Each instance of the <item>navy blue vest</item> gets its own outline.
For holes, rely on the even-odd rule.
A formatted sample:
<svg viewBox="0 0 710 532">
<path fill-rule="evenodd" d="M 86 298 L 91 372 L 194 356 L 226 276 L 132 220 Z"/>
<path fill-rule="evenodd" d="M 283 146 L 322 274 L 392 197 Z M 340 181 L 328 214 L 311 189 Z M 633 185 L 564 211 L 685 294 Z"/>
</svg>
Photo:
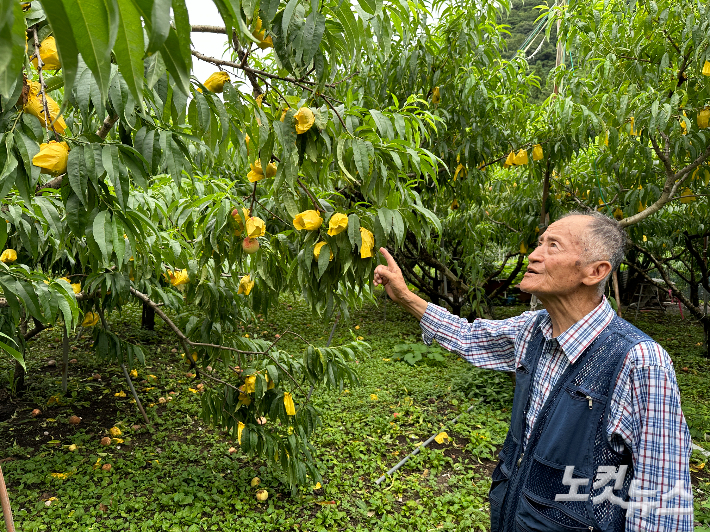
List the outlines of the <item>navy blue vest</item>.
<svg viewBox="0 0 710 532">
<path fill-rule="evenodd" d="M 606 432 L 611 396 L 626 355 L 633 346 L 651 338 L 617 316 L 556 382 L 536 419 L 524 452 L 522 443 L 530 400 L 531 383 L 546 340 L 539 325 L 547 313 L 543 311 L 533 326 L 532 338 L 516 373 L 516 384 L 510 427 L 493 476 L 489 494 L 492 532 L 558 532 L 581 531 L 591 532 L 624 531 L 626 510 L 608 500 L 594 505 L 591 500 L 615 482 L 598 488 L 593 487 L 598 466 L 628 467 L 621 489 L 612 491 L 614 496 L 628 501 L 628 491 L 633 475 L 630 451 L 625 448 L 623 453 L 616 452 L 609 443 Z M 556 501 L 556 494 L 570 494 L 570 482 L 563 483 L 566 466 L 574 465 L 572 478 L 588 480 L 577 487 L 576 493 L 586 495 L 585 500 L 569 501 Z"/>
</svg>

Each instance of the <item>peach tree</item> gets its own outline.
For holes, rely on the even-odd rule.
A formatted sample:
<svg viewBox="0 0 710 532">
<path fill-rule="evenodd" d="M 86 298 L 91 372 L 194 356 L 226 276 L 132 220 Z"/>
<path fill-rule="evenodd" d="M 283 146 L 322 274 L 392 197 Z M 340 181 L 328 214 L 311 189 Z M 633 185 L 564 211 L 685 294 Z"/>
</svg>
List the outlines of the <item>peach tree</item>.
<svg viewBox="0 0 710 532">
<path fill-rule="evenodd" d="M 406 231 L 439 230 L 439 219 L 422 203 L 418 188 L 434 184 L 443 161 L 424 146 L 439 121 L 422 95 L 413 92 L 393 105 L 382 106 L 352 84 L 370 60 L 392 53 L 386 43 L 400 40 L 419 24 L 421 5 L 363 0 L 359 3 L 214 0 L 224 26 L 192 27 L 184 0 L 67 0 L 22 2 L 0 1 L 0 194 L 2 201 L 0 288 L 3 350 L 17 359 L 17 375 L 23 372 L 26 341 L 52 326 L 63 332 L 65 375 L 70 334 L 79 326 L 91 327 L 97 354 L 105 360 L 129 368 L 145 359 L 144 351 L 110 326 L 111 312 L 133 302 L 143 304 L 162 319 L 189 361 L 213 384 L 202 394 L 203 418 L 229 431 L 244 452 L 279 466 L 291 488 L 320 479 L 309 450 L 319 417 L 309 400 L 314 389 L 341 387 L 358 379 L 348 363 L 367 346 L 360 341 L 320 348 L 305 339 L 303 353 L 285 352 L 276 341 L 237 335 L 237 324 L 269 308 L 283 292 L 302 295 L 315 313 L 328 318 L 372 296 L 371 280 L 379 245 L 400 246 Z M 212 58 L 191 47 L 191 33 L 201 31 L 222 33 L 232 52 L 229 60 Z M 205 81 L 189 77 L 194 56 L 215 64 L 215 74 Z"/>
</svg>

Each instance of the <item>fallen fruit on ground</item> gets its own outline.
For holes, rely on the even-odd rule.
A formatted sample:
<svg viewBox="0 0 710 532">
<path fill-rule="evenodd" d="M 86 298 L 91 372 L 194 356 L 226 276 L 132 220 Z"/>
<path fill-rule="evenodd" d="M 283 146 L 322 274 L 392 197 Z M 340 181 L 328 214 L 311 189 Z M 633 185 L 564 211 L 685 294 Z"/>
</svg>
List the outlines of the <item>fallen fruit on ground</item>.
<svg viewBox="0 0 710 532">
<path fill-rule="evenodd" d="M 32 418 L 33 417 L 35 417 L 41 414 L 41 410 L 36 408 L 31 411 Z"/>
<path fill-rule="evenodd" d="M 103 464 L 101 468 L 104 471 L 109 471 L 112 469 L 112 465 L 109 463 L 105 463 L 107 464 Z"/>
<path fill-rule="evenodd" d="M 79 416 L 73 415 L 68 418 L 68 423 L 75 425 L 77 425 L 81 422 L 81 418 Z"/>
<path fill-rule="evenodd" d="M 250 483 L 251 487 L 257 487 L 260 483 L 260 478 L 258 477 L 254 477 L 251 481 Z"/>
<path fill-rule="evenodd" d="M 100 444 L 103 446 L 109 446 L 111 443 L 111 438 L 109 437 L 104 437 L 100 440 Z"/>
<path fill-rule="evenodd" d="M 255 496 L 257 500 L 257 501 L 262 502 L 266 501 L 268 498 L 268 491 L 263 489 L 257 491 Z"/>
</svg>

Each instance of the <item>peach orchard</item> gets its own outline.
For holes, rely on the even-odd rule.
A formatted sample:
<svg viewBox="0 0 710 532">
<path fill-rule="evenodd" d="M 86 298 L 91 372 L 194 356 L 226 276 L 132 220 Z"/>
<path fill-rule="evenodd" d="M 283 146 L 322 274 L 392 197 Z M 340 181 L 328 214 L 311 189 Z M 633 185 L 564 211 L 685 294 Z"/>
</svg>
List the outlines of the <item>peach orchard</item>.
<svg viewBox="0 0 710 532">
<path fill-rule="evenodd" d="M 508 286 L 547 221 L 572 208 L 600 209 L 623 220 L 636 254 L 649 258 L 633 266 L 651 280 L 657 271 L 695 271 L 696 284 L 710 290 L 707 264 L 710 89 L 710 7 L 688 1 L 571 3 L 549 8 L 549 21 L 561 23 L 561 42 L 575 59 L 574 69 L 563 63 L 550 74 L 550 97 L 540 105 L 529 102 L 530 88 L 544 82 L 528 72 L 525 54 L 505 49 L 500 17 L 508 2 L 421 3 L 392 1 L 214 0 L 224 26 L 191 26 L 184 0 L 0 0 L 0 193 L 4 223 L 0 223 L 0 327 L 3 356 L 15 357 L 14 388 L 21 391 L 29 340 L 51 326 L 62 332 L 65 372 L 70 342 L 78 327 L 91 328 L 96 354 L 126 370 L 144 362 L 144 352 L 111 327 L 110 313 L 134 302 L 163 321 L 190 363 L 212 384 L 202 394 L 203 418 L 229 431 L 244 453 L 260 456 L 281 468 L 290 487 L 319 481 L 308 443 L 318 426 L 318 413 L 310 404 L 311 393 L 358 382 L 350 363 L 367 345 L 360 341 L 320 348 L 304 337 L 302 352 L 282 352 L 277 338 L 262 341 L 236 333 L 238 324 L 265 312 L 286 292 L 304 297 L 314 314 L 326 320 L 374 296 L 371 281 L 380 245 L 395 251 L 411 283 L 460 312 L 464 306 L 477 316 L 486 313 L 485 281 L 500 276 L 508 264 Z M 221 33 L 231 50 L 231 59 L 216 59 L 191 46 L 194 32 Z M 193 57 L 212 63 L 216 72 L 205 81 L 190 76 Z M 677 294 L 710 331 L 710 320 L 700 304 L 676 289 Z M 690 246 L 692 254 L 684 270 L 676 260 Z"/>
</svg>

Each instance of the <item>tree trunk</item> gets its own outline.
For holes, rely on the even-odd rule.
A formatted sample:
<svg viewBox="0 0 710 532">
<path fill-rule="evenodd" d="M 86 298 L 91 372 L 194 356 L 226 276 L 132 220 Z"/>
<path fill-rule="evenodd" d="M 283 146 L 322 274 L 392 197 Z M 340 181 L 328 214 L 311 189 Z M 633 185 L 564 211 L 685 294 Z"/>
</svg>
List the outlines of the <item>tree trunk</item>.
<svg viewBox="0 0 710 532">
<path fill-rule="evenodd" d="M 25 390 L 25 370 L 21 364 L 17 361 L 15 361 L 15 366 L 13 374 L 13 378 L 12 389 L 17 397 L 18 396 L 22 395 Z"/>
<path fill-rule="evenodd" d="M 154 331 L 155 325 L 155 310 L 150 306 L 144 303 L 143 302 L 141 324 L 141 328 L 147 330 Z"/>
</svg>

